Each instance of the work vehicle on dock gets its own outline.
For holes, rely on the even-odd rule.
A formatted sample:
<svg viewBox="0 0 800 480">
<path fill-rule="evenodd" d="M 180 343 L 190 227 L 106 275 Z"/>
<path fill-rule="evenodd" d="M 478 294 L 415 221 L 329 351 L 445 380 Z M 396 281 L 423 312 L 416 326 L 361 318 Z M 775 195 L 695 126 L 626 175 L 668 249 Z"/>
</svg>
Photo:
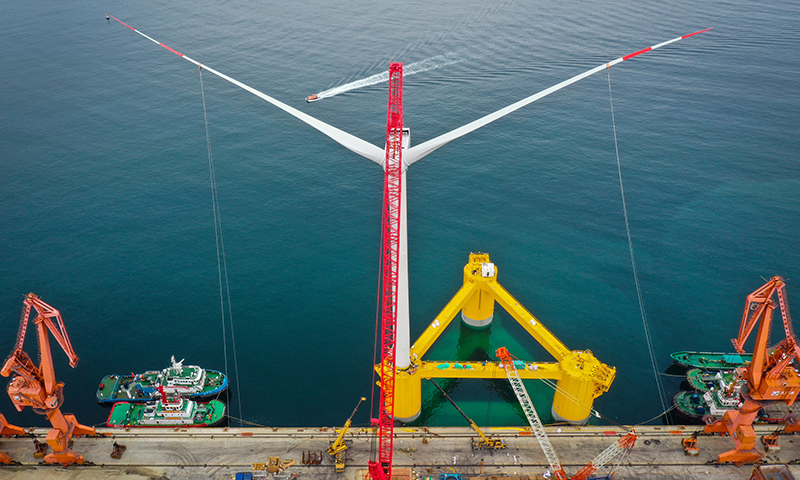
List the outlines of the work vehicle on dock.
<svg viewBox="0 0 800 480">
<path fill-rule="evenodd" d="M 192 365 L 184 366 L 183 361 L 177 362 L 172 355 L 171 360 L 171 366 L 160 371 L 147 371 L 142 374 L 118 375 L 107 375 L 99 384 L 96 396 L 98 402 L 107 404 L 121 402 L 145 403 L 157 398 L 159 386 L 163 386 L 167 394 L 184 396 L 195 400 L 199 399 L 208 398 L 224 391 L 228 385 L 228 378 L 221 372 Z"/>
<path fill-rule="evenodd" d="M 344 472 L 346 459 L 346 451 L 348 447 L 344 439 L 350 427 L 353 418 L 362 402 L 366 400 L 366 397 L 361 397 L 355 408 L 341 430 L 335 441 L 328 447 L 327 452 L 335 461 L 335 469 L 338 474 Z"/>
</svg>

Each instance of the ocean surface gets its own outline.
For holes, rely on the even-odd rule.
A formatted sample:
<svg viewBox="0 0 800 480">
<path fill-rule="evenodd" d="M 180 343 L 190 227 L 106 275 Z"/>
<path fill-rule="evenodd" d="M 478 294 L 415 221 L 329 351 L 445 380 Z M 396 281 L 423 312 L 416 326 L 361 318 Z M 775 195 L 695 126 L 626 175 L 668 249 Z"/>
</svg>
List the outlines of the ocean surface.
<svg viewBox="0 0 800 480">
<path fill-rule="evenodd" d="M 231 318 L 222 319 L 210 175 L 198 68 L 105 16 L 107 12 L 164 44 L 332 125 L 380 146 L 384 141 L 388 84 L 378 82 L 307 105 L 304 97 L 382 73 L 391 61 L 429 66 L 404 80 L 404 118 L 417 145 L 598 65 L 649 46 L 711 26 L 713 30 L 642 55 L 564 89 L 436 151 L 408 170 L 408 220 L 412 339 L 416 338 L 462 284 L 462 269 L 472 251 L 488 252 L 499 270 L 499 281 L 571 349 L 589 349 L 602 361 L 617 368 L 616 382 L 594 405 L 608 423 L 639 424 L 663 412 L 647 344 L 626 237 L 609 96 L 610 77 L 622 175 L 642 298 L 659 372 L 664 374 L 674 350 L 731 351 L 746 296 L 775 274 L 786 277 L 790 302 L 800 306 L 800 81 L 800 3 L 715 1 L 490 2 L 266 1 L 59 1 L 3 2 L 0 13 L 0 352 L 13 350 L 24 295 L 32 291 L 60 311 L 81 364 L 72 370 L 59 346 L 51 340 L 58 380 L 66 382 L 64 410 L 90 426 L 104 423 L 109 411 L 94 402 L 95 389 L 103 375 L 165 368 L 171 357 L 229 372 L 233 386 L 228 405 L 234 417 L 269 427 L 340 425 L 371 388 L 380 247 L 381 169 L 264 101 L 206 72 L 203 79 L 231 298 Z M 469 331 L 454 323 L 427 356 L 432 360 L 480 357 L 506 345 L 522 359 L 552 360 L 500 309 L 489 334 Z M 526 425 L 503 380 L 450 382 L 452 397 L 480 425 Z M 422 422 L 432 425 L 467 425 L 427 384 Z M 47 424 L 29 409 L 18 414 L 3 393 L 0 410 L 11 422 L 24 426 Z M 553 391 L 543 384 L 528 385 L 546 422 Z M 668 405 L 681 380 L 660 374 Z M 35 332 L 30 328 L 25 350 L 36 359 Z M 364 406 L 353 424 L 366 425 L 370 408 Z"/>
</svg>

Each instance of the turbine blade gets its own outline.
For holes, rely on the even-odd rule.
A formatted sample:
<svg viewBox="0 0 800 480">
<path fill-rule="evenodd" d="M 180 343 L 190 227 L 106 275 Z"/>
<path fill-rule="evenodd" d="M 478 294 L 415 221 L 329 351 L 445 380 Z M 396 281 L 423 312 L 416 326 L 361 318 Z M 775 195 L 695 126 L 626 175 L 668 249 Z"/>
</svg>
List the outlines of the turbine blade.
<svg viewBox="0 0 800 480">
<path fill-rule="evenodd" d="M 711 28 L 703 30 L 669 40 L 653 46 L 616 59 L 596 67 L 537 93 L 506 107 L 447 133 L 408 149 L 404 154 L 407 165 L 411 165 L 449 142 L 480 128 L 548 95 L 598 72 L 641 54 L 698 34 L 712 29 Z"/>
<path fill-rule="evenodd" d="M 187 56 L 148 36 L 115 17 L 110 17 L 151 41 L 205 70 L 245 90 L 277 107 L 321 132 L 351 151 L 382 165 L 384 160 L 384 150 L 372 144 L 317 119 L 283 103 L 249 86 L 194 60 Z"/>
</svg>

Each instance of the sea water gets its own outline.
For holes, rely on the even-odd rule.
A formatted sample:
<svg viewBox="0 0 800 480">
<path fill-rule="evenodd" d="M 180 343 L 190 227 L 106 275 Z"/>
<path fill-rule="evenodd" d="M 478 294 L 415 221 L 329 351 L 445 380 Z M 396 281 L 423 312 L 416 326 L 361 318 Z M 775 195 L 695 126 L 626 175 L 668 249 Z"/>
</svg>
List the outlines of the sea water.
<svg viewBox="0 0 800 480">
<path fill-rule="evenodd" d="M 634 280 L 621 199 L 610 104 L 613 98 L 619 154 L 633 247 L 653 353 L 668 405 L 681 380 L 662 375 L 674 350 L 731 350 L 746 296 L 775 274 L 786 277 L 790 303 L 800 299 L 800 168 L 798 164 L 800 7 L 790 2 L 446 2 L 201 2 L 6 2 L 1 13 L 0 84 L 0 350 L 12 351 L 24 295 L 31 291 L 61 311 L 80 365 L 71 370 L 60 347 L 51 339 L 57 379 L 66 383 L 63 409 L 89 425 L 102 424 L 109 412 L 94 402 L 95 389 L 103 375 L 165 368 L 172 354 L 188 363 L 229 371 L 231 415 L 263 426 L 341 425 L 360 397 L 372 393 L 383 171 L 258 98 L 206 72 L 203 79 L 231 302 L 222 307 L 199 68 L 114 21 L 106 22 L 107 12 L 168 46 L 322 120 L 381 147 L 384 141 L 388 86 L 380 82 L 307 105 L 305 96 L 381 74 L 393 60 L 409 65 L 437 58 L 458 58 L 404 79 L 404 119 L 417 145 L 593 67 L 657 43 L 709 27 L 713 30 L 640 56 L 562 90 L 438 150 L 408 170 L 408 224 L 412 342 L 459 288 L 469 252 L 489 252 L 502 284 L 570 349 L 590 349 L 599 360 L 618 369 L 616 381 L 594 406 L 609 421 L 636 425 L 662 413 Z M 490 358 L 500 345 L 526 360 L 553 360 L 499 307 L 489 334 L 471 331 L 454 322 L 428 354 L 428 359 Z M 526 425 L 503 378 L 443 383 L 467 414 L 483 425 Z M 434 425 L 466 425 L 426 384 L 422 422 Z M 0 412 L 23 427 L 47 422 L 29 409 L 18 415 L 6 395 L 0 395 Z M 528 386 L 546 422 L 553 390 L 532 382 Z M 35 331 L 30 326 L 25 350 L 36 359 Z M 354 422 L 366 425 L 370 409 L 364 406 Z"/>
</svg>

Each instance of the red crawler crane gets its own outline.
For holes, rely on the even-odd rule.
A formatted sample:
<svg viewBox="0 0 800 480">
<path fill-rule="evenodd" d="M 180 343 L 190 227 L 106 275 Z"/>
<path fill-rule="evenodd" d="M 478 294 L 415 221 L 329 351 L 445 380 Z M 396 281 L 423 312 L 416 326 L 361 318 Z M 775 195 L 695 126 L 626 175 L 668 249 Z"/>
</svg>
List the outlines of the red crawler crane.
<svg viewBox="0 0 800 480">
<path fill-rule="evenodd" d="M 61 413 L 60 406 L 64 403 L 63 382 L 56 382 L 48 333 L 48 329 L 67 355 L 73 368 L 78 364 L 78 357 L 74 352 L 59 312 L 30 292 L 25 299 L 15 347 L 0 372 L 5 378 L 14 373 L 7 390 L 13 403 L 18 411 L 22 411 L 25 406 L 31 406 L 36 413 L 45 415 L 54 427 L 47 435 L 46 440 L 55 452 L 45 456 L 45 462 L 66 465 L 77 463 L 84 463 L 84 457 L 68 448 L 68 442 L 72 436 L 96 435 L 95 429 L 78 423 L 74 415 Z M 23 348 L 31 307 L 38 313 L 33 320 L 37 330 L 40 353 L 40 364 L 38 368 L 23 350 Z"/>
<path fill-rule="evenodd" d="M 741 395 L 744 402 L 738 411 L 727 411 L 724 418 L 704 427 L 706 433 L 730 434 L 736 444 L 735 449 L 718 455 L 718 462 L 730 462 L 738 464 L 755 462 L 761 459 L 762 454 L 756 447 L 756 436 L 752 424 L 758 412 L 762 407 L 781 401 L 791 405 L 800 393 L 800 377 L 795 369 L 789 366 L 793 360 L 800 365 L 800 348 L 797 344 L 793 331 L 786 298 L 785 285 L 781 277 L 777 276 L 748 296 L 738 337 L 732 340 L 734 346 L 739 353 L 744 353 L 744 344 L 757 323 L 759 326 L 751 361 L 744 374 L 747 384 L 741 388 Z M 776 305 L 772 297 L 777 294 L 781 310 L 786 338 L 779 343 L 770 354 L 769 337 L 772 314 Z"/>
<path fill-rule="evenodd" d="M 396 360 L 395 350 L 396 338 L 398 278 L 400 240 L 400 218 L 402 174 L 402 129 L 403 125 L 402 108 L 402 63 L 391 63 L 389 73 L 389 99 L 387 119 L 384 196 L 383 205 L 381 273 L 382 280 L 381 297 L 381 356 L 380 371 L 381 401 L 378 420 L 378 443 L 377 460 L 373 459 L 368 462 L 369 476 L 374 480 L 387 480 L 391 479 L 394 415 L 394 391 Z"/>
</svg>

